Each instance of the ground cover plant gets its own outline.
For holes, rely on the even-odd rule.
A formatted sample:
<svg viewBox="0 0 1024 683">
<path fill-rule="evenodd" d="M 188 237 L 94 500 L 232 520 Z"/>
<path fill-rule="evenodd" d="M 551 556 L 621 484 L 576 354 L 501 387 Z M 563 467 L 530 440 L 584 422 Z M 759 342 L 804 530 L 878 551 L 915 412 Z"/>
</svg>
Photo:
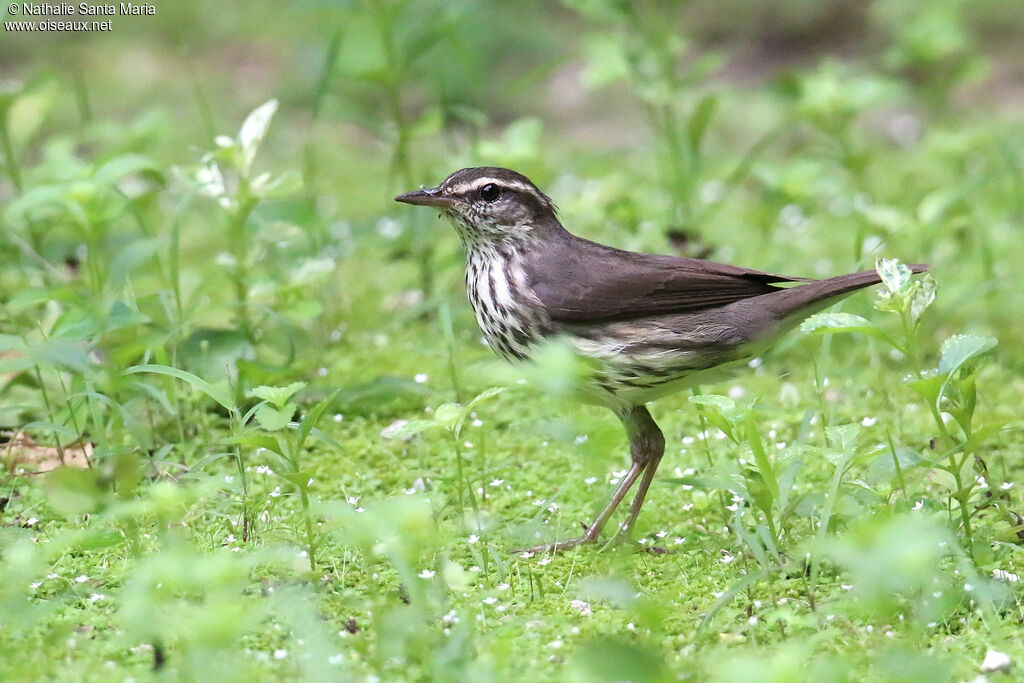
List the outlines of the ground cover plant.
<svg viewBox="0 0 1024 683">
<path fill-rule="evenodd" d="M 966 680 L 1017 676 L 1024 665 L 1019 580 L 1024 539 L 1021 496 L 1022 294 L 1015 269 L 1024 256 L 1024 120 L 1017 106 L 1022 75 L 1012 52 L 1024 28 L 1024 10 L 948 0 L 809 3 L 659 2 L 469 3 L 367 0 L 349 3 L 173 3 L 149 17 L 115 17 L 110 35 L 5 32 L 0 45 L 0 305 L 0 677 L 4 680 L 424 680 L 838 680 Z M 771 271 L 821 277 L 876 266 L 884 283 L 812 318 L 734 379 L 652 404 L 669 446 L 631 545 L 587 546 L 553 557 L 514 549 L 572 534 L 595 513 L 628 465 L 624 435 L 606 409 L 577 405 L 566 396 L 577 365 L 561 346 L 546 347 L 533 365 L 509 368 L 483 347 L 463 290 L 462 255 L 450 227 L 391 198 L 480 162 L 512 167 L 529 175 L 558 202 L 562 221 L 577 234 L 628 249 L 706 257 Z M 911 279 L 904 263 L 931 262 L 931 275 Z"/>
</svg>

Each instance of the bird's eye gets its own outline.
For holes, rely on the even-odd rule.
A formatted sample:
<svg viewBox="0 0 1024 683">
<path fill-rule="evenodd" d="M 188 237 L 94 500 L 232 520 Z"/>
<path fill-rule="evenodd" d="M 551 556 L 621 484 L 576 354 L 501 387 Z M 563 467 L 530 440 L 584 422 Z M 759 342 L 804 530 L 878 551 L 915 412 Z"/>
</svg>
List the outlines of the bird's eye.
<svg viewBox="0 0 1024 683">
<path fill-rule="evenodd" d="M 499 186 L 492 183 L 490 183 L 483 186 L 480 190 L 480 197 L 487 202 L 493 202 L 498 199 L 501 193 Z"/>
</svg>

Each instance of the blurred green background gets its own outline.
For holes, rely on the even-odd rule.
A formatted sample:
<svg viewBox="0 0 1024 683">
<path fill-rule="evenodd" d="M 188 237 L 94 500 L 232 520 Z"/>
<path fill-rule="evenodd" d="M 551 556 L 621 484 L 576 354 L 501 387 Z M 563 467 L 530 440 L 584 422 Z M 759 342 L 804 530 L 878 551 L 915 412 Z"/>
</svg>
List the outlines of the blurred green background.
<svg viewBox="0 0 1024 683">
<path fill-rule="evenodd" d="M 157 2 L 155 16 L 113 16 L 110 33 L 3 31 L 0 41 L 0 458 L 0 679 L 180 679 L 505 680 L 531 673 L 544 680 L 965 680 L 985 671 L 993 649 L 1019 666 L 1021 519 L 1018 491 L 1024 292 L 1018 282 L 1024 212 L 1024 3 L 961 0 L 470 2 L 466 1 Z M 878 256 L 932 264 L 939 293 L 930 309 L 911 284 L 872 311 L 872 294 L 851 298 L 833 327 L 871 328 L 873 336 L 792 334 L 768 360 L 696 407 L 684 394 L 655 404 L 670 447 L 637 536 L 671 553 L 589 548 L 552 559 L 509 554 L 517 546 L 571 532 L 594 512 L 626 463 L 625 441 L 608 411 L 565 403 L 565 356 L 545 356 L 525 388 L 490 358 L 465 299 L 462 249 L 448 225 L 391 197 L 481 163 L 523 171 L 554 199 L 569 230 L 626 249 L 711 258 L 769 271 L 821 277 L 873 266 Z"/>
</svg>

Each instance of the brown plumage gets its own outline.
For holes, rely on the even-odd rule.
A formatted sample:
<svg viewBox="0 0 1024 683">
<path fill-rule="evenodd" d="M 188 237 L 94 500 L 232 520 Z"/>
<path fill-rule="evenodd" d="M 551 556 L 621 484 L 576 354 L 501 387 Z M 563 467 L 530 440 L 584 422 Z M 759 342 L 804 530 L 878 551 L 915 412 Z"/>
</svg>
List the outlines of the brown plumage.
<svg viewBox="0 0 1024 683">
<path fill-rule="evenodd" d="M 620 534 L 627 536 L 635 521 L 664 450 L 664 438 L 645 406 L 646 401 L 716 378 L 759 352 L 802 319 L 854 291 L 881 281 L 874 270 L 819 280 L 779 275 L 709 261 L 624 251 L 572 235 L 559 223 L 553 202 L 526 177 L 509 169 L 483 167 L 458 170 L 435 188 L 407 193 L 395 198 L 399 202 L 436 207 L 453 223 L 467 251 L 467 292 L 485 339 L 495 352 L 510 360 L 527 359 L 535 345 L 549 337 L 566 337 L 580 353 L 596 361 L 598 369 L 582 389 L 582 398 L 611 407 L 622 421 L 629 436 L 632 464 L 607 505 L 582 536 L 533 548 L 559 550 L 595 541 L 620 501 L 642 474 L 627 522 L 620 526 Z M 913 273 L 928 269 L 926 265 L 913 265 Z"/>
</svg>

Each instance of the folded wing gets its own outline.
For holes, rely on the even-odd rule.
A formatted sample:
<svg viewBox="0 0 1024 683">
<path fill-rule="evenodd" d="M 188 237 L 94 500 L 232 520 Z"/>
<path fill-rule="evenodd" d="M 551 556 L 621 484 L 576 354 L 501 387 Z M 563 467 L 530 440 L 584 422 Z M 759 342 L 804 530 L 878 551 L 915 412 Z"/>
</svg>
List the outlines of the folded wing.
<svg viewBox="0 0 1024 683">
<path fill-rule="evenodd" d="M 715 307 L 780 290 L 773 283 L 799 281 L 803 279 L 778 275 L 707 261 L 661 255 L 640 254 L 611 248 L 565 233 L 563 239 L 553 240 L 544 251 L 531 257 L 526 265 L 527 276 L 534 292 L 555 321 L 574 323 L 611 321 L 654 315 L 696 311 Z"/>
</svg>

